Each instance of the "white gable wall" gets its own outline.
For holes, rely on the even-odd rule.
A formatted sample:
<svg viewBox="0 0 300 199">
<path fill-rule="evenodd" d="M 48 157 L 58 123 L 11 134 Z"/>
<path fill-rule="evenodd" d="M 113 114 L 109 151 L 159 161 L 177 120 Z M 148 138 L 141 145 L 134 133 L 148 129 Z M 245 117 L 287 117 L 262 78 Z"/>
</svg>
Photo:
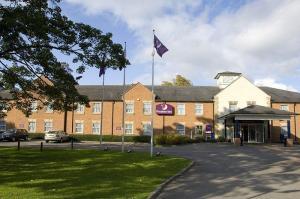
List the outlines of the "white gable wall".
<svg viewBox="0 0 300 199">
<path fill-rule="evenodd" d="M 218 131 L 222 131 L 223 129 L 223 122 L 222 120 L 218 120 L 217 118 L 221 116 L 229 113 L 229 102 L 232 101 L 236 101 L 237 103 L 237 109 L 239 109 L 247 107 L 247 101 L 255 101 L 257 106 L 258 105 L 269 107 L 270 107 L 270 96 L 266 94 L 266 93 L 249 81 L 249 80 L 242 76 L 238 78 L 225 88 L 218 93 L 214 98 L 215 112 L 216 118 L 216 130 Z"/>
</svg>

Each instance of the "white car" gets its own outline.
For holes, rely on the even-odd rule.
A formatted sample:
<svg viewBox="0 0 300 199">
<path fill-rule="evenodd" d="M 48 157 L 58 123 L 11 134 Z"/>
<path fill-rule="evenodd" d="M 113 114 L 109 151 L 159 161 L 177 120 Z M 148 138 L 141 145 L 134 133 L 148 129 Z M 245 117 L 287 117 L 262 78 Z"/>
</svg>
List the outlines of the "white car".
<svg viewBox="0 0 300 199">
<path fill-rule="evenodd" d="M 63 131 L 50 131 L 46 133 L 45 132 L 45 136 L 44 138 L 46 143 L 48 143 L 50 141 L 57 141 L 63 143 L 61 142 L 68 141 L 69 139 L 69 138 L 68 134 Z"/>
</svg>

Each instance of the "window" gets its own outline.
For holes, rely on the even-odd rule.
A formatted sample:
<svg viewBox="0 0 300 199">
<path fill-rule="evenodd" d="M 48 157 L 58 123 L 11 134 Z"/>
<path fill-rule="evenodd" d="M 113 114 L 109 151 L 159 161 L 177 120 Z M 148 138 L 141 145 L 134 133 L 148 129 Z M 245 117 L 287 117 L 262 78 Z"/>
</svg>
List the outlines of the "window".
<svg viewBox="0 0 300 199">
<path fill-rule="evenodd" d="M 101 103 L 100 102 L 97 102 L 93 103 L 92 111 L 94 114 L 97 113 L 99 113 L 97 114 L 101 113 Z"/>
<path fill-rule="evenodd" d="M 195 104 L 195 115 L 203 115 L 203 104 Z"/>
<path fill-rule="evenodd" d="M 144 102 L 143 105 L 143 111 L 145 115 L 150 115 L 152 112 L 152 103 L 150 102 Z"/>
<path fill-rule="evenodd" d="M 256 105 L 256 101 L 247 101 L 247 106 Z"/>
<path fill-rule="evenodd" d="M 126 102 L 125 107 L 125 112 L 128 114 L 133 114 L 134 112 L 134 102 Z"/>
<path fill-rule="evenodd" d="M 195 135 L 203 135 L 203 126 L 201 125 L 196 125 L 195 128 Z"/>
<path fill-rule="evenodd" d="M 151 135 L 152 130 L 151 123 L 152 122 L 144 122 L 142 123 L 143 129 L 143 135 Z"/>
<path fill-rule="evenodd" d="M 233 77 L 231 76 L 224 76 L 223 79 L 223 83 L 231 83 L 233 81 Z"/>
<path fill-rule="evenodd" d="M 81 121 L 75 121 L 75 133 L 83 133 L 83 122 Z"/>
<path fill-rule="evenodd" d="M 48 132 L 53 130 L 53 124 L 51 120 L 45 120 L 44 123 L 44 132 Z"/>
<path fill-rule="evenodd" d="M 177 114 L 180 115 L 185 115 L 185 104 L 177 104 Z"/>
<path fill-rule="evenodd" d="M 133 123 L 131 122 L 126 122 L 125 125 L 125 134 L 129 135 L 133 134 Z"/>
<path fill-rule="evenodd" d="M 176 130 L 178 134 L 183 135 L 185 135 L 185 125 L 183 124 L 177 124 L 176 126 Z"/>
<path fill-rule="evenodd" d="M 32 132 L 32 133 L 36 132 L 36 121 L 32 120 L 28 122 L 28 132 Z"/>
<path fill-rule="evenodd" d="M 230 101 L 229 104 L 229 112 L 233 112 L 237 110 L 237 102 L 235 101 Z"/>
<path fill-rule="evenodd" d="M 280 105 L 280 110 L 289 111 L 289 108 L 287 104 L 284 104 Z"/>
<path fill-rule="evenodd" d="M 0 131 L 6 131 L 6 122 L 4 120 L 0 120 Z"/>
<path fill-rule="evenodd" d="M 45 112 L 48 113 L 53 113 L 53 111 L 52 104 L 48 104 L 46 107 L 46 108 Z"/>
<path fill-rule="evenodd" d="M 92 133 L 95 134 L 100 134 L 100 129 L 101 127 L 100 122 L 93 122 L 92 125 Z"/>
<path fill-rule="evenodd" d="M 37 101 L 33 101 L 31 104 L 31 110 L 32 112 L 36 112 L 37 111 L 37 107 L 38 105 Z"/>
<path fill-rule="evenodd" d="M 5 112 L 7 112 L 7 104 L 4 102 L 0 102 L 0 111 Z"/>
<path fill-rule="evenodd" d="M 80 104 L 77 104 L 77 106 L 76 113 L 81 114 L 85 113 L 84 112 L 84 105 Z"/>
</svg>

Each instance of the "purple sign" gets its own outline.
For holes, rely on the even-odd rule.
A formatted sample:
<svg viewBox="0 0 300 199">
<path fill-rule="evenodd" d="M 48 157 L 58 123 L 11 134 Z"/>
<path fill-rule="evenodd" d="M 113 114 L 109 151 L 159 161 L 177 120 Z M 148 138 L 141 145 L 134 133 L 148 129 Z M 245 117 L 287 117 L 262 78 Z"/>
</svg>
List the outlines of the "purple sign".
<svg viewBox="0 0 300 199">
<path fill-rule="evenodd" d="M 157 104 L 156 107 L 156 113 L 159 115 L 173 115 L 174 113 L 174 107 L 172 105 L 163 103 L 164 104 Z"/>
<path fill-rule="evenodd" d="M 207 124 L 205 130 L 206 132 L 211 133 L 212 129 L 212 126 L 209 124 Z"/>
</svg>

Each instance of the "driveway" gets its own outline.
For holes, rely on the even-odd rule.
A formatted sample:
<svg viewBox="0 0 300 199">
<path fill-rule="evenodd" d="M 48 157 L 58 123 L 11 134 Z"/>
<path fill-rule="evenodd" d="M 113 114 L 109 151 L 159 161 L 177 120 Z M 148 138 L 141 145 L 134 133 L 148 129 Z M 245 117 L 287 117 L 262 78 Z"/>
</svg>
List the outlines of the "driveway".
<svg viewBox="0 0 300 199">
<path fill-rule="evenodd" d="M 299 198 L 300 194 L 300 146 L 295 146 L 292 148 L 285 148 L 281 145 L 247 145 L 242 147 L 229 144 L 216 144 L 202 143 L 200 144 L 189 145 L 174 147 L 164 148 L 163 152 L 182 156 L 193 160 L 197 163 L 189 171 L 169 184 L 158 197 L 159 199 L 206 198 L 266 198 L 270 199 L 281 198 Z"/>
</svg>

